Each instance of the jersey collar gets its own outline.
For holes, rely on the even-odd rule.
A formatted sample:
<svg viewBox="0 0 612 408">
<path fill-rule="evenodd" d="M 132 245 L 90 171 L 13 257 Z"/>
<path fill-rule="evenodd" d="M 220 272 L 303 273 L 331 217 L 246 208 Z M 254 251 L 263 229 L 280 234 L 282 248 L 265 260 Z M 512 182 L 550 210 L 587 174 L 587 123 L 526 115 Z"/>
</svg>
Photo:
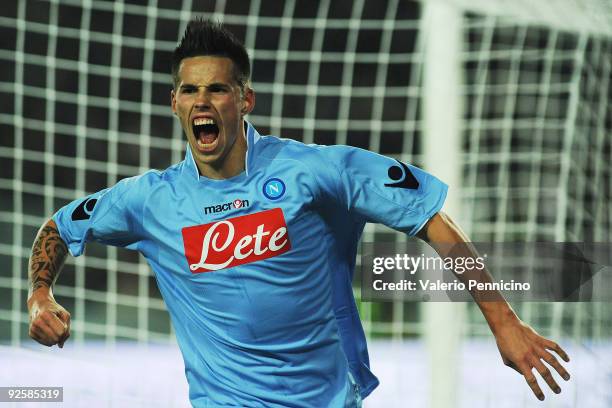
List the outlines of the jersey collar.
<svg viewBox="0 0 612 408">
<path fill-rule="evenodd" d="M 247 149 L 245 161 L 246 163 L 245 167 L 246 175 L 249 176 L 249 170 L 252 169 L 255 161 L 254 148 L 255 144 L 260 140 L 261 136 L 250 122 L 245 121 L 247 145 Z M 199 172 L 193 156 L 188 142 L 186 146 L 186 151 L 183 169 L 183 173 L 197 180 L 200 178 Z"/>
</svg>

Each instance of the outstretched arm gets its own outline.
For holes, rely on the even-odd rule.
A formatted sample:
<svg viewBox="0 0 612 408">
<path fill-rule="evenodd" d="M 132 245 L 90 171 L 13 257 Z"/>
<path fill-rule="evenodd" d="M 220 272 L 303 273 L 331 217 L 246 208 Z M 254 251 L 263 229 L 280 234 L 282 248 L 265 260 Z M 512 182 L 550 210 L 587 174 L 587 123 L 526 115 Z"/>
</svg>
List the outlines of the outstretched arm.
<svg viewBox="0 0 612 408">
<path fill-rule="evenodd" d="M 61 348 L 70 335 L 70 314 L 54 300 L 52 287 L 65 261 L 68 251 L 67 247 L 61 238 L 54 220 L 49 220 L 39 230 L 33 245 L 29 263 L 29 269 L 28 273 L 30 285 L 27 303 L 30 320 L 29 336 L 40 343 L 49 346 L 58 344 Z"/>
<path fill-rule="evenodd" d="M 485 295 L 473 288 L 470 292 L 479 307 L 496 339 L 497 345 L 503 360 L 504 364 L 514 369 L 524 376 L 528 384 L 538 399 L 544 400 L 544 395 L 532 371 L 534 367 L 553 391 L 558 394 L 562 390 L 554 379 L 549 369 L 543 364 L 542 359 L 551 366 L 567 381 L 571 376 L 549 350 L 553 351 L 568 363 L 569 358 L 563 349 L 557 344 L 541 336 L 533 329 L 519 319 L 501 293 L 488 291 Z M 461 255 L 465 256 L 465 252 L 475 259 L 478 255 L 470 244 L 467 237 L 448 215 L 441 212 L 430 219 L 416 236 L 428 242 L 442 257 L 459 255 L 450 250 L 453 244 L 459 244 Z M 486 270 L 473 274 L 467 273 L 455 275 L 465 283 L 469 279 L 476 279 L 482 282 L 493 282 L 490 274 Z"/>
</svg>

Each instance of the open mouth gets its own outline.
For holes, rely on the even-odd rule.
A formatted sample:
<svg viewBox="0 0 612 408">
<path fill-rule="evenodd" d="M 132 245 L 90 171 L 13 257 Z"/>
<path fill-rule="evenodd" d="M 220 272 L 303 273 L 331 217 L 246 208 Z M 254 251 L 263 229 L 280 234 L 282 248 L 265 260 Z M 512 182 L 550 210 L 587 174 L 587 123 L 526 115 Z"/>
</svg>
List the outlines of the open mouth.
<svg viewBox="0 0 612 408">
<path fill-rule="evenodd" d="M 199 148 L 205 151 L 213 150 L 216 146 L 219 134 L 219 129 L 213 118 L 196 118 L 193 122 L 192 127 L 195 138 Z"/>
</svg>

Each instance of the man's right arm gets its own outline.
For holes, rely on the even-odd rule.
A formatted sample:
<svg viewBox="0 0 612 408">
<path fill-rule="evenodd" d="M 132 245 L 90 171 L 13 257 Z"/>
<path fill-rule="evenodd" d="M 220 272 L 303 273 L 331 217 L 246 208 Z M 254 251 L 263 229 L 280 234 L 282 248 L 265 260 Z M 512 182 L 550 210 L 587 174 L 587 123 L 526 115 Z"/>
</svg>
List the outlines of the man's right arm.
<svg viewBox="0 0 612 408">
<path fill-rule="evenodd" d="M 30 320 L 29 336 L 42 344 L 49 346 L 58 344 L 61 348 L 70 335 L 70 314 L 54 300 L 52 287 L 65 261 L 68 251 L 67 247 L 59 233 L 55 222 L 51 219 L 40 228 L 33 245 L 29 263 L 29 295 L 27 303 Z"/>
</svg>

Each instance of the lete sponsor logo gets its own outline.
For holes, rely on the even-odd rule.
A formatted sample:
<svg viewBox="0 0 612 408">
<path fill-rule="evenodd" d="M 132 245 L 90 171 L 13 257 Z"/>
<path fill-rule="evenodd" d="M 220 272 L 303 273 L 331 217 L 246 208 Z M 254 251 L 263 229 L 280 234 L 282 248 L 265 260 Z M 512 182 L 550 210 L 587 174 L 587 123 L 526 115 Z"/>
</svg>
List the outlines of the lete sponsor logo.
<svg viewBox="0 0 612 408">
<path fill-rule="evenodd" d="M 277 256 L 290 250 L 291 246 L 283 213 L 279 207 L 257 213 L 236 217 L 208 224 L 186 227 L 182 231 L 185 253 L 191 272 L 196 273 L 215 271 L 253 262 Z"/>
</svg>

